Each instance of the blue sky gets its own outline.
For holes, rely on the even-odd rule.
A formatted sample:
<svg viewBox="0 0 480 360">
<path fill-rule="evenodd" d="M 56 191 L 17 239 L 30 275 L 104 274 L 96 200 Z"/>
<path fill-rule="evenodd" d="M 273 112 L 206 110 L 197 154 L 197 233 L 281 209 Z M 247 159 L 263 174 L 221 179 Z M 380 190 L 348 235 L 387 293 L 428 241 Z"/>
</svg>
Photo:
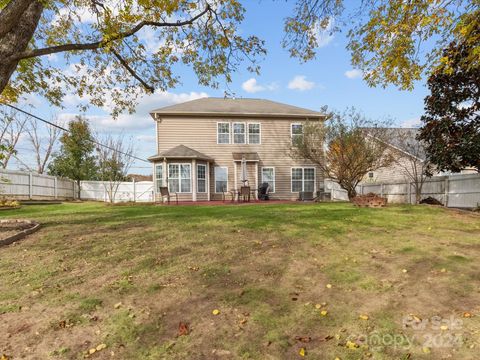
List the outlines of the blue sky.
<svg viewBox="0 0 480 360">
<path fill-rule="evenodd" d="M 333 109 L 341 110 L 349 106 L 354 106 L 364 112 L 366 116 L 373 118 L 389 117 L 394 119 L 397 126 L 411 126 L 416 124 L 423 111 L 423 98 L 428 94 L 424 83 L 418 83 L 413 91 L 400 91 L 393 87 L 385 88 L 371 88 L 362 80 L 360 72 L 350 65 L 350 55 L 346 49 L 346 33 L 336 33 L 332 36 L 326 35 L 322 37 L 316 59 L 306 63 L 290 58 L 288 52 L 280 46 L 283 35 L 283 19 L 291 13 L 291 6 L 284 1 L 258 0 L 247 0 L 245 19 L 240 29 L 243 35 L 254 34 L 265 40 L 268 53 L 261 63 L 261 73 L 258 77 L 242 68 L 235 74 L 228 89 L 238 97 L 264 98 L 316 110 L 325 105 Z M 144 158 L 155 153 L 154 122 L 148 115 L 148 111 L 159 107 L 193 99 L 202 96 L 223 96 L 225 88 L 213 89 L 199 86 L 191 69 L 179 66 L 178 70 L 181 78 L 181 85 L 164 93 L 158 93 L 142 98 L 134 115 L 125 114 L 115 121 L 108 116 L 108 109 L 90 109 L 87 114 L 95 131 L 99 133 L 121 133 L 135 140 L 137 148 L 137 156 Z M 49 108 L 41 99 L 30 97 L 29 101 L 36 106 L 35 113 L 48 119 L 54 114 L 65 121 L 78 112 L 76 105 L 80 100 L 73 95 L 66 98 L 64 109 Z M 140 173 L 151 173 L 148 164 L 136 162 L 131 172 Z M 57 61 L 60 66 L 64 66 L 61 58 L 54 57 L 51 61 Z"/>
</svg>

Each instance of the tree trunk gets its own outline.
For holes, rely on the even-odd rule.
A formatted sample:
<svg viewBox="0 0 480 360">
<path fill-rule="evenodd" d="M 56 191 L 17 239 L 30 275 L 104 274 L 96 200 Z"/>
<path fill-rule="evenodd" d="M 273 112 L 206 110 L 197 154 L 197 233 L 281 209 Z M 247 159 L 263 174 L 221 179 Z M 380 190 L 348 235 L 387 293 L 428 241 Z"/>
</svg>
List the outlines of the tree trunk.
<svg viewBox="0 0 480 360">
<path fill-rule="evenodd" d="M 0 19 L 5 26 L 0 28 L 0 58 L 0 95 L 7 85 L 20 60 L 9 60 L 12 56 L 25 50 L 33 36 L 44 8 L 41 2 L 37 1 L 13 0 L 0 12 Z M 31 3 L 26 6 L 25 3 Z M 24 11 L 16 11 L 18 9 Z"/>
<path fill-rule="evenodd" d="M 351 200 L 357 196 L 357 192 L 356 192 L 355 188 L 350 188 L 345 190 L 347 190 L 347 192 L 349 201 L 353 201 Z"/>
<path fill-rule="evenodd" d="M 80 200 L 81 200 L 81 180 L 77 180 L 77 199 Z"/>
</svg>

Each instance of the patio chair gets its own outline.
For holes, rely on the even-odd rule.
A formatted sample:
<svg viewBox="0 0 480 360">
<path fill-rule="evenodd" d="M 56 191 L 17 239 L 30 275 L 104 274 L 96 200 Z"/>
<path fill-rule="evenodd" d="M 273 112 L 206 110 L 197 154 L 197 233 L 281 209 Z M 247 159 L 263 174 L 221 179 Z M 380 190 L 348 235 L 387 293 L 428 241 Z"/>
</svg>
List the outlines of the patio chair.
<svg viewBox="0 0 480 360">
<path fill-rule="evenodd" d="M 167 203 L 170 204 L 170 199 L 173 195 L 175 198 L 177 206 L 178 204 L 178 195 L 177 193 L 173 193 L 171 194 L 168 189 L 168 187 L 160 187 L 160 193 L 162 201 L 162 203 L 165 197 L 167 198 Z"/>
<path fill-rule="evenodd" d="M 234 202 L 235 198 L 235 190 L 228 191 L 225 186 L 222 189 L 222 201 L 225 202 L 226 198 L 228 195 L 231 196 L 231 202 Z"/>
<path fill-rule="evenodd" d="M 250 186 L 241 186 L 239 194 L 239 201 L 241 197 L 244 202 L 246 201 L 250 202 L 251 193 L 251 189 Z"/>
<path fill-rule="evenodd" d="M 258 190 L 258 198 L 261 200 L 269 200 L 269 194 L 271 189 L 269 184 L 266 182 L 265 182 L 261 184 Z"/>
</svg>

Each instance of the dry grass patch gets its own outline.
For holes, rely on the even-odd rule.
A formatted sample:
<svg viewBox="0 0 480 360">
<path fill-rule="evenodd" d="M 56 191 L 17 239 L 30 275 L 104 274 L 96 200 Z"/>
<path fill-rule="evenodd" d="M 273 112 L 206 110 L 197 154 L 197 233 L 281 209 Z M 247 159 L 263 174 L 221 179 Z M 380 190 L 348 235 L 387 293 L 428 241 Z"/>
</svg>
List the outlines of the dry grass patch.
<svg viewBox="0 0 480 360">
<path fill-rule="evenodd" d="M 263 206 L 228 206 L 209 207 L 179 206 L 161 207 L 136 205 L 110 206 L 92 203 L 24 207 L 7 214 L 12 217 L 24 217 L 41 221 L 43 229 L 20 243 L 0 249 L 0 318 L 5 336 L 0 337 L 0 352 L 16 358 L 113 359 L 291 359 L 300 358 L 299 349 L 306 349 L 305 358 L 320 359 L 409 359 L 474 359 L 480 348 L 480 239 L 480 216 L 425 206 L 393 206 L 383 209 L 360 209 L 347 204 L 291 204 Z M 422 329 L 403 322 L 410 315 L 422 321 L 433 318 L 462 320 L 461 327 L 441 329 L 430 322 Z M 179 322 L 188 324 L 188 334 L 179 336 Z"/>
</svg>

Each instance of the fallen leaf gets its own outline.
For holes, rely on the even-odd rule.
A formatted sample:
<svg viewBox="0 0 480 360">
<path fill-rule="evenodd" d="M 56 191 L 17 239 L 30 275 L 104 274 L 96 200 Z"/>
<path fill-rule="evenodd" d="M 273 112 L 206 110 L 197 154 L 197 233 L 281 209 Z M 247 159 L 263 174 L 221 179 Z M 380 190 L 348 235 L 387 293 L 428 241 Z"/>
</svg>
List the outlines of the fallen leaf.
<svg viewBox="0 0 480 360">
<path fill-rule="evenodd" d="M 303 357 L 306 355 L 306 349 L 302 347 L 301 349 L 300 347 L 299 354 L 302 358 Z"/>
<path fill-rule="evenodd" d="M 189 327 L 187 323 L 181 322 L 180 322 L 178 327 L 178 331 L 177 336 L 184 336 L 189 334 Z"/>
<path fill-rule="evenodd" d="M 295 340 L 298 341 L 305 343 L 309 343 L 312 339 L 310 336 L 300 337 L 302 336 L 297 336 L 296 335 Z"/>
<path fill-rule="evenodd" d="M 319 309 L 323 306 L 320 304 L 316 304 L 315 307 L 317 309 Z"/>
<path fill-rule="evenodd" d="M 404 273 L 407 273 L 409 271 L 406 269 L 402 269 L 403 274 Z"/>
<path fill-rule="evenodd" d="M 423 347 L 422 350 L 424 353 L 429 354 L 431 351 L 432 350 L 428 347 Z"/>
<path fill-rule="evenodd" d="M 359 347 L 359 345 L 351 341 L 347 341 L 346 343 L 346 347 L 350 349 L 355 349 Z"/>
<path fill-rule="evenodd" d="M 100 344 L 96 347 L 96 351 L 100 351 L 106 348 L 108 346 L 104 343 L 101 344 Z"/>
<path fill-rule="evenodd" d="M 115 309 L 119 309 L 122 305 L 122 302 L 119 302 L 115 304 L 114 307 Z"/>
<path fill-rule="evenodd" d="M 4 354 L 3 353 L 0 359 L 1 360 L 10 360 L 10 357 L 8 355 Z"/>
<path fill-rule="evenodd" d="M 363 314 L 358 317 L 363 320 L 367 320 L 370 318 L 368 317 L 370 316 Z"/>
<path fill-rule="evenodd" d="M 342 360 L 338 357 L 337 357 L 333 360 Z"/>
<path fill-rule="evenodd" d="M 95 348 L 91 348 L 91 350 L 90 348 L 88 352 L 90 355 L 95 353 L 96 351 L 96 349 Z"/>
<path fill-rule="evenodd" d="M 323 316 L 325 316 L 329 313 L 325 310 L 323 310 L 319 313 Z"/>
<path fill-rule="evenodd" d="M 448 330 L 448 326 L 447 325 L 443 325 L 439 327 L 441 328 L 440 329 L 444 331 Z"/>
<path fill-rule="evenodd" d="M 464 312 L 463 315 L 464 318 L 470 318 L 474 316 L 472 314 L 468 312 Z"/>
<path fill-rule="evenodd" d="M 326 287 L 330 289 L 331 287 L 332 289 L 332 285 L 331 284 L 327 284 Z"/>
<path fill-rule="evenodd" d="M 446 271 L 445 267 L 444 269 L 443 267 L 440 271 L 443 273 L 447 272 Z"/>
<path fill-rule="evenodd" d="M 216 309 L 215 308 L 212 312 L 213 315 L 217 315 L 220 314 L 220 310 Z"/>
</svg>

